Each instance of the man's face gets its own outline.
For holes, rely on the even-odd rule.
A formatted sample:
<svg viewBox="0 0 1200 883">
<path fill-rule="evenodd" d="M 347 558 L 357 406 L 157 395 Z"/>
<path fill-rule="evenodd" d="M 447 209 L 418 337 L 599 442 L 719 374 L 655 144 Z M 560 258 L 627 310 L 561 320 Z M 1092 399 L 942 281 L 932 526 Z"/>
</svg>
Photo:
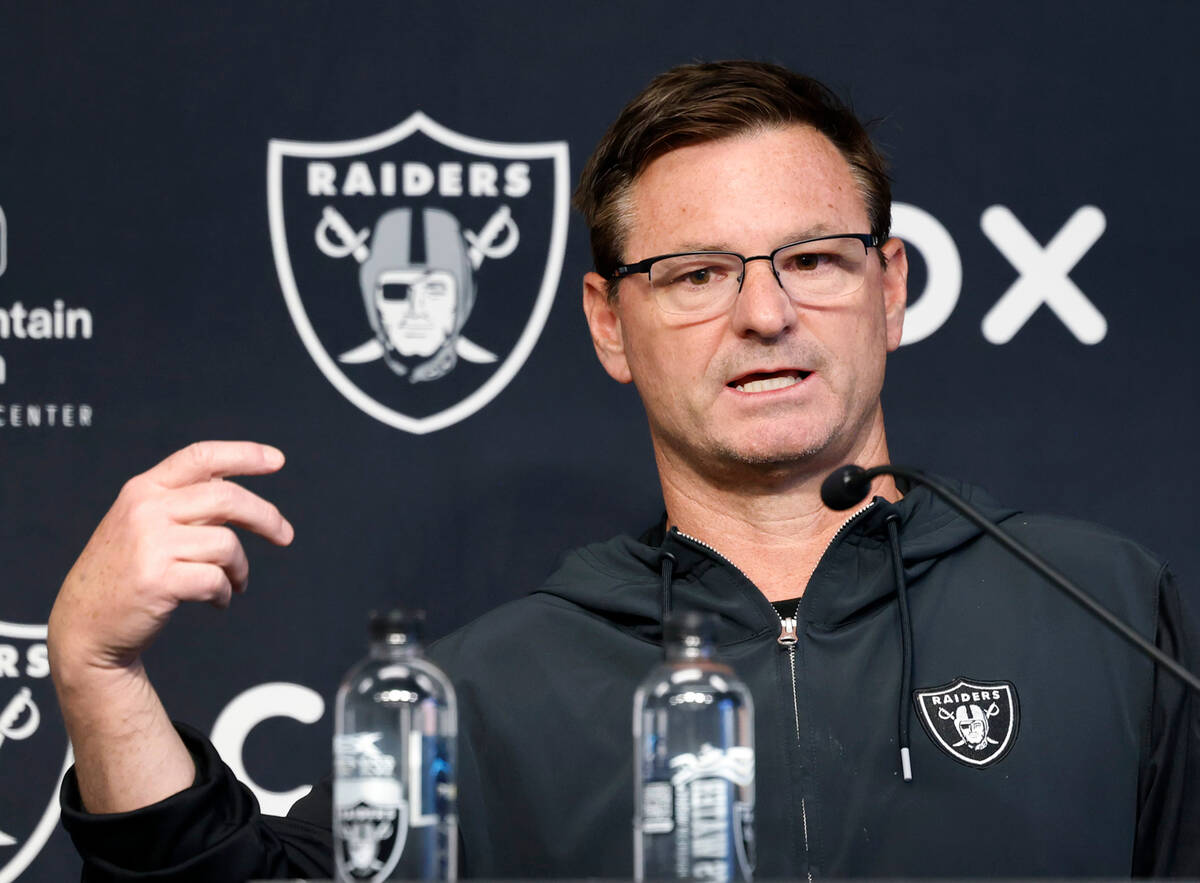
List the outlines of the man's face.
<svg viewBox="0 0 1200 883">
<path fill-rule="evenodd" d="M 453 274 L 442 270 L 405 269 L 383 271 L 377 278 L 374 290 L 374 302 L 383 331 L 392 347 L 401 355 L 426 357 L 435 353 L 454 330 L 457 308 L 457 287 Z"/>
<path fill-rule="evenodd" d="M 883 246 L 891 261 L 885 272 L 872 250 L 861 288 L 818 306 L 793 302 L 780 288 L 767 261 L 749 262 L 740 296 L 725 314 L 699 321 L 665 314 L 655 304 L 645 274 L 623 279 L 616 304 L 602 303 L 603 281 L 594 273 L 585 280 L 585 305 L 600 358 L 615 379 L 634 382 L 645 405 L 658 456 L 681 458 L 697 469 L 713 463 L 787 464 L 817 456 L 835 466 L 883 442 L 879 397 L 886 353 L 899 345 L 905 293 L 906 261 L 898 239 Z M 848 164 L 825 137 L 806 127 L 792 126 L 677 149 L 652 162 L 633 186 L 625 261 L 676 252 L 718 250 L 761 256 L 786 243 L 829 234 L 871 232 L 865 206 Z"/>
</svg>

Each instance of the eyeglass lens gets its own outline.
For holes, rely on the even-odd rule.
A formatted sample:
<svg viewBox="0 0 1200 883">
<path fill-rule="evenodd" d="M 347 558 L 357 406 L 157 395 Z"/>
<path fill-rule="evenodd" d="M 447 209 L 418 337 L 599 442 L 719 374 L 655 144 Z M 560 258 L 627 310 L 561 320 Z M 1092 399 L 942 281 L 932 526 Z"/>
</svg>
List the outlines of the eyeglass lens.
<svg viewBox="0 0 1200 883">
<path fill-rule="evenodd" d="M 781 287 L 796 301 L 819 301 L 839 297 L 857 289 L 862 284 L 867 264 L 867 250 L 860 240 L 847 238 L 821 240 L 801 243 L 781 249 L 774 255 L 773 268 Z M 652 265 L 649 272 L 651 286 L 662 308 L 671 313 L 692 313 L 726 308 L 737 295 L 741 287 L 744 264 L 741 256 L 729 253 L 696 253 L 661 259 Z"/>
</svg>

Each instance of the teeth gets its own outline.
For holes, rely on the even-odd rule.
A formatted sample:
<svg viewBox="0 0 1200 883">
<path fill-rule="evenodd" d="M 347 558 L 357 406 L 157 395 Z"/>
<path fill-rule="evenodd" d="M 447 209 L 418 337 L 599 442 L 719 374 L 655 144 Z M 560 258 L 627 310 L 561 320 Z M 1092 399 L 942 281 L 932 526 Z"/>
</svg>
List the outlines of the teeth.
<svg viewBox="0 0 1200 883">
<path fill-rule="evenodd" d="M 799 382 L 801 377 L 795 376 L 780 376 L 736 385 L 738 391 L 753 393 L 764 392 L 788 387 Z"/>
</svg>

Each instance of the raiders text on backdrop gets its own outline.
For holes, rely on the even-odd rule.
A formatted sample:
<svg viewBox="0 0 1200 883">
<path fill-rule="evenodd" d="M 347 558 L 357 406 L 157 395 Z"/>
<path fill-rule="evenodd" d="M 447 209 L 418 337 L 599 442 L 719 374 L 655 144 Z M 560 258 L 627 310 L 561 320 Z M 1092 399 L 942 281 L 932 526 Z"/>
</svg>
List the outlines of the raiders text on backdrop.
<svg viewBox="0 0 1200 883">
<path fill-rule="evenodd" d="M 17 647 L 11 644 L 0 643 L 0 678 L 14 678 L 18 677 L 45 678 L 49 673 L 47 647 L 44 642 L 33 643 L 26 647 L 24 653 Z"/>
<path fill-rule="evenodd" d="M 401 164 L 398 188 L 397 164 L 393 162 L 380 162 L 375 176 L 366 162 L 356 161 L 348 164 L 340 181 L 337 167 L 331 162 L 315 161 L 307 164 L 308 196 L 376 196 L 394 196 L 399 194 L 408 197 L 426 196 L 435 190 L 439 196 L 495 197 L 501 195 L 518 199 L 528 194 L 531 186 L 529 165 L 522 162 L 509 163 L 503 169 L 503 185 L 499 184 L 500 172 L 496 165 L 485 162 L 443 162 L 438 164 L 436 173 L 430 165 L 419 162 L 405 162 Z M 464 183 L 464 164 L 467 176 Z"/>
</svg>

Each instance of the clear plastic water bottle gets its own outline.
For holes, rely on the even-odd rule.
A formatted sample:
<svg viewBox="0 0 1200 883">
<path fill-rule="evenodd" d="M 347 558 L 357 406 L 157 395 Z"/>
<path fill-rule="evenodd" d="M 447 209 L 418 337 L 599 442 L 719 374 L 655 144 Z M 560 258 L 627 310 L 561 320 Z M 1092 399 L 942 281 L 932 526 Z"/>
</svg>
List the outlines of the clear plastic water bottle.
<svg viewBox="0 0 1200 883">
<path fill-rule="evenodd" d="M 348 672 L 338 691 L 335 713 L 333 807 L 333 829 L 336 876 L 339 881 L 377 881 L 403 879 L 454 880 L 457 875 L 457 839 L 455 757 L 457 718 L 455 694 L 447 676 L 422 656 L 424 611 L 396 611 L 370 615 L 370 654 Z"/>
<path fill-rule="evenodd" d="M 648 675 L 636 692 L 634 700 L 634 880 L 677 879 L 728 881 L 752 879 L 754 860 L 753 823 L 754 781 L 753 705 L 750 693 L 729 667 L 714 661 L 715 617 L 689 612 L 669 617 L 665 625 L 665 661 Z"/>
</svg>

